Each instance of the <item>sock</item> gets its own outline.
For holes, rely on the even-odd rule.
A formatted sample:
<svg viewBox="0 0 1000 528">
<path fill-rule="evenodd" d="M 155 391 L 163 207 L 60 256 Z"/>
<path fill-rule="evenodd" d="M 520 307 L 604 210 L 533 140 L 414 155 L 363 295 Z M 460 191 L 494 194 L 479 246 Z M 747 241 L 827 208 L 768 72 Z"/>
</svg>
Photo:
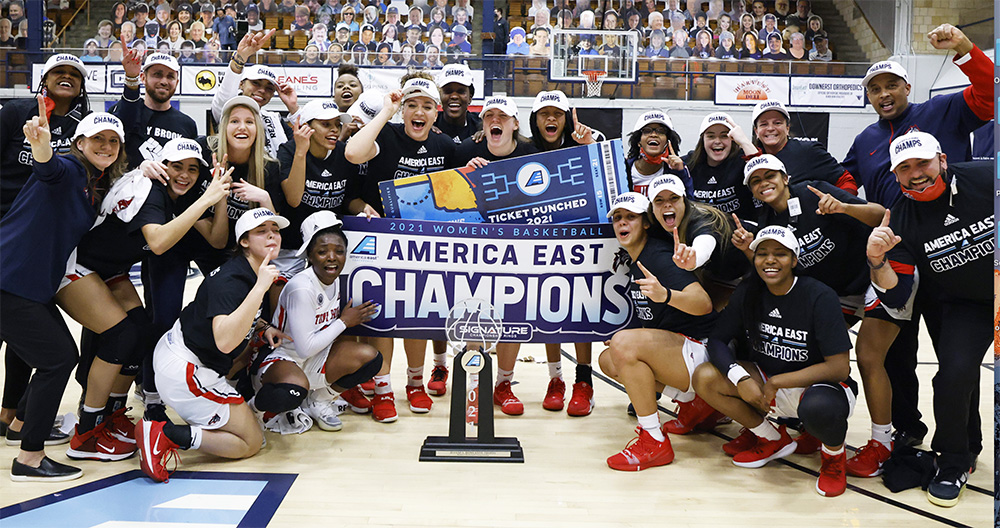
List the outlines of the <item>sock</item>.
<svg viewBox="0 0 1000 528">
<path fill-rule="evenodd" d="M 415 367 L 407 368 L 407 386 L 414 387 L 418 387 L 423 385 L 423 366 L 419 367 Z"/>
<path fill-rule="evenodd" d="M 199 449 L 202 442 L 203 435 L 203 431 L 201 427 L 195 426 L 189 426 L 191 438 L 190 449 Z"/>
<path fill-rule="evenodd" d="M 841 454 L 845 452 L 844 446 L 841 446 L 838 450 L 834 451 L 830 450 L 825 444 L 822 447 L 822 452 L 827 455 L 832 456 L 836 456 Z"/>
<path fill-rule="evenodd" d="M 447 352 L 440 353 L 433 353 L 433 364 L 436 366 L 443 366 L 447 367 Z"/>
<path fill-rule="evenodd" d="M 547 362 L 550 378 L 562 378 L 562 370 L 561 361 L 557 361 L 553 362 Z"/>
<path fill-rule="evenodd" d="M 103 414 L 104 408 L 91 407 L 84 405 L 81 410 L 78 425 L 78 431 L 84 433 L 94 429 L 103 419 Z"/>
<path fill-rule="evenodd" d="M 159 392 L 148 392 L 144 390 L 143 392 L 144 400 L 146 406 L 157 405 L 163 405 L 162 401 L 158 393 Z"/>
<path fill-rule="evenodd" d="M 498 368 L 497 380 L 496 384 L 498 385 L 504 382 L 511 382 L 513 375 L 513 370 L 506 370 Z"/>
<path fill-rule="evenodd" d="M 311 402 L 331 402 L 337 399 L 341 394 L 331 387 L 333 386 L 328 386 L 310 391 L 306 399 Z"/>
<path fill-rule="evenodd" d="M 773 441 L 780 439 L 781 436 L 777 429 L 765 419 L 761 424 L 750 429 L 755 435 L 766 440 Z"/>
<path fill-rule="evenodd" d="M 873 421 L 871 425 L 872 439 L 873 439 L 879 442 L 889 450 L 891 447 L 891 438 L 892 426 L 891 422 L 885 425 L 876 424 Z"/>
<path fill-rule="evenodd" d="M 118 410 L 125 407 L 127 401 L 128 395 L 127 393 L 111 393 L 105 408 L 105 416 L 109 415 Z"/>
<path fill-rule="evenodd" d="M 178 445 L 180 449 L 184 450 L 192 448 L 193 442 L 193 437 L 195 436 L 194 427 L 187 425 L 177 425 L 167 421 L 163 428 L 164 435 L 173 442 Z M 200 446 L 200 428 L 198 434 L 198 442 Z"/>
<path fill-rule="evenodd" d="M 375 393 L 378 395 L 387 394 L 391 394 L 392 390 L 390 382 L 390 374 L 384 375 L 378 375 L 373 378 L 375 382 Z"/>
<path fill-rule="evenodd" d="M 591 386 L 593 385 L 592 370 L 592 366 L 589 364 L 581 364 L 576 365 L 576 382 L 584 382 Z"/>
<path fill-rule="evenodd" d="M 660 442 L 664 442 L 665 438 L 660 428 L 660 424 L 657 412 L 652 414 L 644 416 L 638 416 L 638 423 L 643 429 L 655 439 Z"/>
</svg>

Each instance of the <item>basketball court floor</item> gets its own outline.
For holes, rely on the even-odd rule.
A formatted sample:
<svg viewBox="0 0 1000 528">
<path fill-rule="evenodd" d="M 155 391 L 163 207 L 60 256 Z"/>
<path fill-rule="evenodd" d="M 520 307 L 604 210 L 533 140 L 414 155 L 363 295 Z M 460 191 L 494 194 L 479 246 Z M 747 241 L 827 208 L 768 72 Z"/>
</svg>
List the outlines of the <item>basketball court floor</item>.
<svg viewBox="0 0 1000 528">
<path fill-rule="evenodd" d="M 248 460 L 226 461 L 193 452 L 181 452 L 182 464 L 168 483 L 156 484 L 141 475 L 137 458 L 116 462 L 76 462 L 86 472 L 82 479 L 65 483 L 12 483 L 7 476 L 18 448 L 0 445 L 0 525 L 4 527 L 51 527 L 154 528 L 248 526 L 539 527 L 571 526 L 616 527 L 890 527 L 991 526 L 993 517 L 993 364 L 983 364 L 980 384 L 985 449 L 960 503 L 950 510 L 931 505 L 919 488 L 892 494 L 879 479 L 848 478 L 848 491 L 838 498 L 823 498 L 814 491 L 821 455 L 795 455 L 754 470 L 735 467 L 720 446 L 739 432 L 738 424 L 723 425 L 714 432 L 671 438 L 676 457 L 672 464 L 635 473 L 611 471 L 604 461 L 633 438 L 636 421 L 625 413 L 628 400 L 620 385 L 595 374 L 596 410 L 583 419 L 544 410 L 541 404 L 549 378 L 542 344 L 523 345 L 514 376 L 514 393 L 525 403 L 525 415 L 511 418 L 496 411 L 496 435 L 517 438 L 524 450 L 524 464 L 418 462 L 420 447 L 427 435 L 447 435 L 449 397 L 437 398 L 430 414 L 413 415 L 405 404 L 405 359 L 397 342 L 392 374 L 400 420 L 390 424 L 375 423 L 369 415 L 343 414 L 344 430 L 328 433 L 315 427 L 305 434 L 286 436 L 266 432 L 267 447 Z M 921 412 L 933 432 L 930 381 L 937 367 L 928 336 L 922 334 L 920 356 Z M 870 423 L 862 396 L 852 416 L 847 440 L 849 455 L 869 439 Z M 63 399 L 61 413 L 75 412 L 80 390 L 72 381 Z M 564 345 L 563 376 L 571 386 L 574 369 L 571 345 Z M 64 445 L 47 449 L 50 457 L 67 463 Z M 661 420 L 669 420 L 675 404 L 665 400 L 661 403 Z M 133 419 L 141 415 L 141 402 L 132 399 Z M 197 287 L 193 280 L 186 289 L 189 299 Z M 595 360 L 602 346 L 595 344 Z"/>
</svg>

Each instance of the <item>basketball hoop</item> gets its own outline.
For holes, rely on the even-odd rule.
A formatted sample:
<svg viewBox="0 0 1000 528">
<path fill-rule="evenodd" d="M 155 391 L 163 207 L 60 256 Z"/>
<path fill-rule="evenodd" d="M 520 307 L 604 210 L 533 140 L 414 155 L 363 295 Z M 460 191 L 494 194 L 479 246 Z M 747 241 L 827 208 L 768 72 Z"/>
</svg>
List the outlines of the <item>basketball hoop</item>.
<svg viewBox="0 0 1000 528">
<path fill-rule="evenodd" d="M 586 90 L 585 97 L 599 97 L 601 94 L 601 90 L 604 80 L 608 73 L 606 70 L 587 70 L 582 72 L 582 74 L 585 78 Z"/>
</svg>

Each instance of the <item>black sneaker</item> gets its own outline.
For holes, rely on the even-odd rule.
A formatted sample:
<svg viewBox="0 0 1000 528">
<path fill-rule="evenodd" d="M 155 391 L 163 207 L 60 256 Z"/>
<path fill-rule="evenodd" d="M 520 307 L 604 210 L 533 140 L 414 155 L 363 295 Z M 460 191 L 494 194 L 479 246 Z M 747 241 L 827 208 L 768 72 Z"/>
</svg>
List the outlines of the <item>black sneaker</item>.
<svg viewBox="0 0 1000 528">
<path fill-rule="evenodd" d="M 166 407 L 162 404 L 147 404 L 143 417 L 145 420 L 154 421 L 161 421 L 165 422 L 169 421 L 166 412 Z"/>
<path fill-rule="evenodd" d="M 4 422 L 0 421 L 0 437 L 6 437 L 7 432 L 9 428 L 9 424 L 8 424 Z"/>
<path fill-rule="evenodd" d="M 56 482 L 72 480 L 79 478 L 83 475 L 83 471 L 78 468 L 64 464 L 59 463 L 45 456 L 41 462 L 39 467 L 35 468 L 21 463 L 15 458 L 13 461 L 10 475 L 11 481 L 20 482 L 38 481 L 45 482 Z"/>
<path fill-rule="evenodd" d="M 929 485 L 927 489 L 927 496 L 929 501 L 936 505 L 944 507 L 952 507 L 957 504 L 962 493 L 965 488 L 969 475 L 968 470 L 964 469 L 960 469 L 938 468 L 936 473 Z"/>
<path fill-rule="evenodd" d="M 636 412 L 632 403 L 629 403 L 626 411 L 628 416 L 634 417 L 638 417 L 637 416 Z M 656 399 L 657 401 L 661 398 L 662 394 L 661 392 L 656 392 Z"/>
<path fill-rule="evenodd" d="M 906 431 L 898 430 L 892 434 L 892 441 L 895 446 L 904 445 L 908 447 L 917 447 L 923 443 L 923 435 L 919 436 L 914 435 Z"/>
<path fill-rule="evenodd" d="M 47 446 L 64 444 L 69 442 L 71 438 L 70 434 L 62 432 L 59 428 L 53 427 L 44 443 Z M 20 446 L 22 435 L 20 431 L 15 431 L 8 428 L 6 431 L 5 442 L 7 446 Z"/>
</svg>

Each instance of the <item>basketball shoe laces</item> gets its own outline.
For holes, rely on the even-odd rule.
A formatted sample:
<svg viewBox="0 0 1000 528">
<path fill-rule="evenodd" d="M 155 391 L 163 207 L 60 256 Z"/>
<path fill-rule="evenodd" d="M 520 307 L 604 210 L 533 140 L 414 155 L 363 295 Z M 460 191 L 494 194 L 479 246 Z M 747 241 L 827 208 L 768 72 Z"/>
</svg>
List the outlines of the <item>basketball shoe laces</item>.
<svg viewBox="0 0 1000 528">
<path fill-rule="evenodd" d="M 622 453 L 631 461 L 642 462 L 640 456 L 644 455 L 648 456 L 654 449 L 656 440 L 647 432 L 644 436 L 642 426 L 637 426 L 635 430 L 637 436 L 630 441 L 623 450 Z"/>
<path fill-rule="evenodd" d="M 821 474 L 829 478 L 840 478 L 840 475 L 844 473 L 846 468 L 845 465 L 846 457 L 835 455 L 834 456 L 826 455 L 827 457 L 821 467 Z"/>
</svg>

